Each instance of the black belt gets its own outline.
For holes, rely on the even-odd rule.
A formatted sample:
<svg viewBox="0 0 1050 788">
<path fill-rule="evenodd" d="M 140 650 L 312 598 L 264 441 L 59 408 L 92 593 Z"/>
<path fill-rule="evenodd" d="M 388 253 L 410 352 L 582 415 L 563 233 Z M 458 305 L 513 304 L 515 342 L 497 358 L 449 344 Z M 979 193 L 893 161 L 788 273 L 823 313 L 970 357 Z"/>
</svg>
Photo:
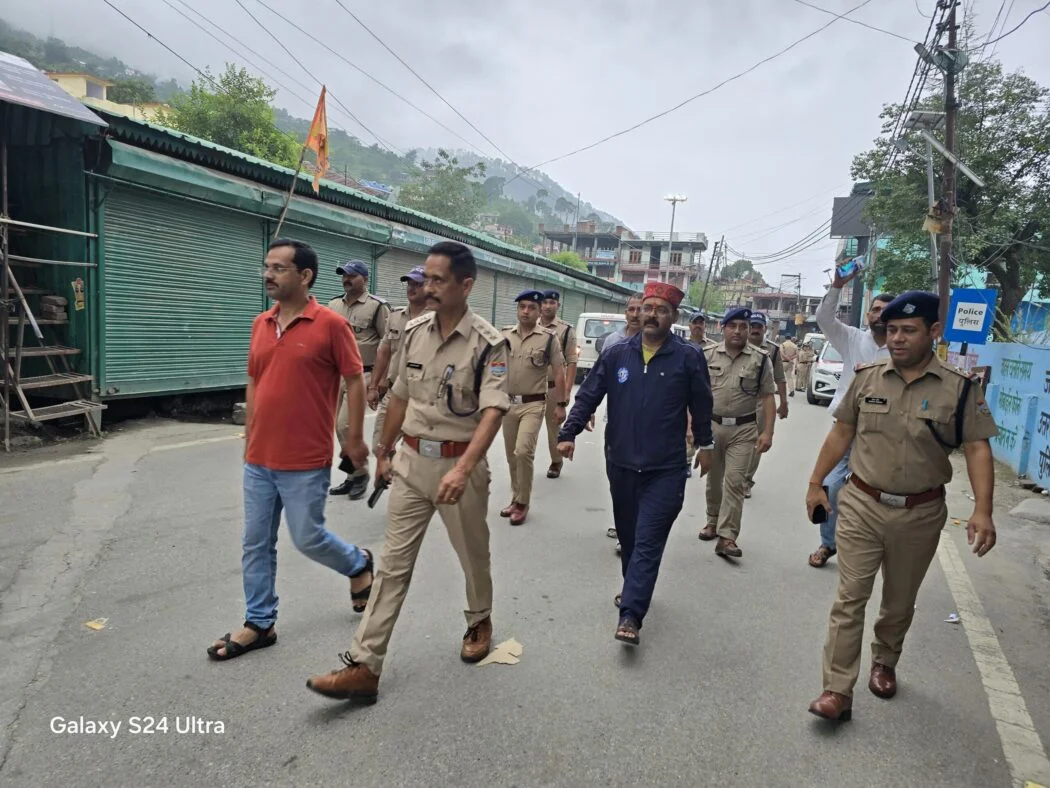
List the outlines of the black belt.
<svg viewBox="0 0 1050 788">
<path fill-rule="evenodd" d="M 757 414 L 750 414 L 745 416 L 733 417 L 724 417 L 716 415 L 712 415 L 712 420 L 720 424 L 727 426 L 734 426 L 746 424 L 754 422 L 757 420 Z"/>
<path fill-rule="evenodd" d="M 372 371 L 374 367 L 370 365 L 368 366 L 364 366 L 363 369 L 364 372 L 370 372 Z"/>
<path fill-rule="evenodd" d="M 544 401 L 546 398 L 546 394 L 526 394 L 524 395 L 510 395 L 511 404 L 527 404 Z"/>
<path fill-rule="evenodd" d="M 554 388 L 556 386 L 556 382 L 552 381 L 548 381 L 547 384 L 547 388 L 550 389 Z"/>
</svg>

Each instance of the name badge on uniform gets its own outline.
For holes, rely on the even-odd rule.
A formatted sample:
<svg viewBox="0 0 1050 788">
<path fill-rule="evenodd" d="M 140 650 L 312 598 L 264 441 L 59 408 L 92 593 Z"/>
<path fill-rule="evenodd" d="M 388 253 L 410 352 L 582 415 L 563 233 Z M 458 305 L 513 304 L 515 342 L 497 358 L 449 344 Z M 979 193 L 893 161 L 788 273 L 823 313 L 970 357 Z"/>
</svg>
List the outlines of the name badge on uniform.
<svg viewBox="0 0 1050 788">
<path fill-rule="evenodd" d="M 865 397 L 864 402 L 865 404 L 878 405 L 884 405 L 888 404 L 888 399 L 881 397 Z"/>
<path fill-rule="evenodd" d="M 413 362 L 407 362 L 406 366 L 410 369 L 414 369 L 421 370 L 423 369 L 423 365 L 421 363 Z"/>
</svg>

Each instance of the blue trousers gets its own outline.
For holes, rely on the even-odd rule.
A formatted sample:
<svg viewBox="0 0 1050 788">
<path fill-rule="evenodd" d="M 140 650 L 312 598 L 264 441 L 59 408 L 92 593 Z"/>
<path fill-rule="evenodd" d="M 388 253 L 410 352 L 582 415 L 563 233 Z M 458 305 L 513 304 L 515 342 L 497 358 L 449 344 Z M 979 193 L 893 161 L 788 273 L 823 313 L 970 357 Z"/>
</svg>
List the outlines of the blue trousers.
<svg viewBox="0 0 1050 788">
<path fill-rule="evenodd" d="M 684 466 L 668 470 L 639 473 L 607 463 L 615 525 L 621 548 L 623 583 L 620 616 L 629 616 L 641 625 L 650 606 L 664 549 L 672 526 L 683 506 L 687 470 Z"/>
<path fill-rule="evenodd" d="M 820 524 L 821 545 L 835 551 L 836 545 L 835 535 L 838 512 L 837 499 L 839 492 L 844 485 L 849 471 L 850 449 L 824 479 L 824 486 L 828 487 L 828 495 L 833 511 L 829 513 L 828 518 L 825 522 Z"/>
<path fill-rule="evenodd" d="M 245 522 L 242 543 L 242 570 L 246 607 L 246 620 L 267 630 L 276 622 L 278 603 L 276 586 L 278 530 L 283 510 L 292 541 L 296 548 L 313 560 L 348 577 L 362 571 L 368 561 L 365 553 L 356 546 L 345 542 L 325 528 L 324 513 L 331 473 L 328 467 L 307 471 L 277 471 L 251 464 L 245 464 L 243 481 Z"/>
</svg>

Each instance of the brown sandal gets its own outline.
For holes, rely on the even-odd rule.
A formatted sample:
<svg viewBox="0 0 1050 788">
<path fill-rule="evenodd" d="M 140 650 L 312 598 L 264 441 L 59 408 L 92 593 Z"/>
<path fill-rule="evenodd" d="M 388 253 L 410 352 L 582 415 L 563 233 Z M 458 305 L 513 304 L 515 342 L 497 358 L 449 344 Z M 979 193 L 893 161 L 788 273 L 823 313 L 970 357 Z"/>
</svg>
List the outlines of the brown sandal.
<svg viewBox="0 0 1050 788">
<path fill-rule="evenodd" d="M 823 568 L 827 563 L 829 559 L 837 553 L 836 549 L 821 545 L 816 551 L 809 556 L 808 562 L 811 567 L 818 568 Z"/>
<path fill-rule="evenodd" d="M 619 622 L 615 635 L 615 639 L 629 645 L 637 646 L 640 641 L 638 624 L 631 616 L 622 616 Z"/>
</svg>

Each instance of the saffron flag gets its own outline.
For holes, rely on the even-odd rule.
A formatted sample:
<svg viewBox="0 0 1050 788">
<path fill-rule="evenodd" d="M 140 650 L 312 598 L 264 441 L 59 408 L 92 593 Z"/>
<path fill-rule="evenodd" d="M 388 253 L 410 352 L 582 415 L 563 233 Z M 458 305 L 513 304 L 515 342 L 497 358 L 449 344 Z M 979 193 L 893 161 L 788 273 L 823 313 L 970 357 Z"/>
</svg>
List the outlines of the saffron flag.
<svg viewBox="0 0 1050 788">
<path fill-rule="evenodd" d="M 326 96 L 326 87 L 322 85 L 322 89 L 305 145 L 309 149 L 313 151 L 316 157 L 313 184 L 313 189 L 315 193 L 319 192 L 319 181 L 326 174 L 329 165 L 328 136 L 325 100 Z"/>
</svg>

